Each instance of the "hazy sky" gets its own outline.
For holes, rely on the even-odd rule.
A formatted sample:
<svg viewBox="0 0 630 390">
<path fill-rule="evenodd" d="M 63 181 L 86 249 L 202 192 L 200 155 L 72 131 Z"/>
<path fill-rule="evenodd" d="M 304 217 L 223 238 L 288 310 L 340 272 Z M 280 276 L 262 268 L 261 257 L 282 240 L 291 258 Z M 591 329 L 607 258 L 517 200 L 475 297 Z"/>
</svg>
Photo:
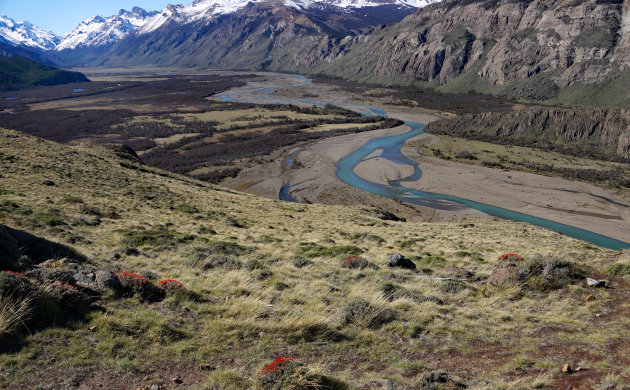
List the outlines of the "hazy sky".
<svg viewBox="0 0 630 390">
<path fill-rule="evenodd" d="M 138 6 L 148 10 L 162 10 L 169 4 L 190 3 L 194 0 L 74 0 L 0 0 L 0 15 L 9 17 L 17 21 L 28 21 L 44 29 L 52 31 L 59 35 L 64 35 L 70 32 L 82 21 L 94 15 L 110 16 L 118 13 L 121 8 L 129 10 L 134 6 Z"/>
</svg>

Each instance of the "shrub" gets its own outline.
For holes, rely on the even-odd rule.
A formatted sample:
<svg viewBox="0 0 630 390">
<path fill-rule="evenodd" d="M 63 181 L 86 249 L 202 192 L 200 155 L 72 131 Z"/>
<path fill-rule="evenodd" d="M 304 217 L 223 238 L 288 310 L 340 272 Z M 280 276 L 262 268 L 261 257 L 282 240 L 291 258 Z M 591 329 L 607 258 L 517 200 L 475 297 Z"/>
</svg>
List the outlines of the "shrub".
<svg viewBox="0 0 630 390">
<path fill-rule="evenodd" d="M 0 274 L 0 297 L 13 299 L 16 300 L 23 300 L 21 299 L 32 297 L 37 295 L 38 291 L 37 287 L 32 284 L 24 275 L 16 272 L 8 271 L 2 271 Z"/>
<path fill-rule="evenodd" d="M 297 268 L 302 268 L 307 266 L 313 264 L 313 262 L 309 260 L 300 258 L 292 260 L 292 264 Z"/>
<path fill-rule="evenodd" d="M 262 369 L 258 376 L 255 388 L 262 390 L 315 390 L 319 389 L 340 390 L 344 390 L 348 388 L 346 384 L 318 373 L 301 363 L 297 362 L 292 358 L 279 357 Z"/>
<path fill-rule="evenodd" d="M 405 298 L 410 299 L 417 303 L 429 302 L 433 302 L 440 305 L 444 303 L 440 298 L 436 297 L 428 296 L 424 296 L 420 291 L 414 290 L 408 290 L 401 286 L 391 283 L 386 283 L 381 286 L 381 290 L 384 298 L 391 302 L 397 299 Z"/>
<path fill-rule="evenodd" d="M 123 296 L 135 296 L 146 301 L 154 301 L 163 298 L 164 292 L 143 276 L 133 273 L 125 272 L 115 274 L 120 280 L 122 287 L 122 292 Z"/>
<path fill-rule="evenodd" d="M 326 247 L 316 244 L 308 243 L 308 244 L 300 246 L 296 252 L 296 256 L 302 256 L 307 258 L 326 257 L 336 257 L 342 255 L 346 257 L 352 257 L 357 256 L 363 253 L 363 250 L 355 246 L 340 246 Z"/>
<path fill-rule="evenodd" d="M 33 296 L 28 296 L 18 299 L 14 299 L 10 297 L 0 296 L 0 343 L 4 342 L 5 337 L 12 336 L 31 319 L 33 312 Z"/>
<path fill-rule="evenodd" d="M 341 261 L 340 265 L 344 268 L 357 269 L 364 269 L 368 267 L 374 269 L 378 269 L 379 267 L 373 263 L 370 262 L 363 258 L 359 257 L 348 257 Z"/>
<path fill-rule="evenodd" d="M 517 269 L 516 276 L 517 282 L 527 289 L 538 291 L 546 291 L 559 289 L 577 281 L 586 278 L 586 271 L 574 263 L 568 261 L 537 259 L 533 259 L 528 261 Z"/>
<path fill-rule="evenodd" d="M 610 265 L 605 268 L 605 272 L 610 275 L 618 276 L 622 277 L 630 275 L 630 264 L 628 263 L 616 263 L 618 264 L 614 264 Z"/>
<path fill-rule="evenodd" d="M 515 253 L 507 253 L 500 256 L 501 261 L 502 260 L 511 261 L 520 261 L 524 260 L 524 257 Z"/>
<path fill-rule="evenodd" d="M 342 324 L 346 325 L 353 324 L 372 329 L 378 329 L 383 325 L 392 321 L 395 319 L 395 312 L 387 308 L 382 308 L 376 307 L 363 299 L 359 298 L 350 300 L 345 306 L 342 312 Z"/>
<path fill-rule="evenodd" d="M 63 323 L 73 319 L 82 318 L 88 310 L 88 298 L 86 294 L 71 285 L 60 282 L 55 282 L 48 285 L 44 290 L 44 300 L 49 299 L 53 299 L 54 305 L 48 307 L 49 311 L 54 311 L 54 313 L 46 313 L 54 318 L 47 319 L 52 322 L 59 322 Z M 42 305 L 51 304 L 45 302 Z"/>
<path fill-rule="evenodd" d="M 204 270 L 212 269 L 217 267 L 224 268 L 228 270 L 234 270 L 242 268 L 242 263 L 237 259 L 231 256 L 217 255 L 213 255 L 204 259 L 202 264 L 200 268 Z"/>
<path fill-rule="evenodd" d="M 468 387 L 464 384 L 454 380 L 447 372 L 443 371 L 437 371 L 424 374 L 416 383 L 415 388 L 419 390 L 454 390 Z"/>
</svg>

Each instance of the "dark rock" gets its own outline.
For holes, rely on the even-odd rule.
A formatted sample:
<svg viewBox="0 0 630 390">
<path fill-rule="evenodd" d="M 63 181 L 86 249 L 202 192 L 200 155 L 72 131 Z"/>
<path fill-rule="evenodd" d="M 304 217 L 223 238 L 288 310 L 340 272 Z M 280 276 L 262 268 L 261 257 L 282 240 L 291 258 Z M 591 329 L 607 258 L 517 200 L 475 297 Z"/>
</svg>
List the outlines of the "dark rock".
<svg viewBox="0 0 630 390">
<path fill-rule="evenodd" d="M 450 374 L 444 371 L 437 371 L 435 372 L 431 372 L 424 374 L 420 380 L 416 385 L 415 389 L 426 390 L 447 390 L 464 388 L 468 387 L 466 385 L 458 382 L 451 378 Z"/>
<path fill-rule="evenodd" d="M 388 266 L 391 267 L 396 267 L 408 269 L 416 269 L 416 265 L 414 262 L 400 254 L 389 254 L 388 257 Z"/>
<path fill-rule="evenodd" d="M 138 256 L 142 253 L 136 248 L 126 248 L 124 251 L 125 255 L 130 256 Z"/>
<path fill-rule="evenodd" d="M 44 185 L 49 186 L 55 186 L 55 183 L 53 181 L 49 180 L 45 180 L 41 183 Z"/>
</svg>

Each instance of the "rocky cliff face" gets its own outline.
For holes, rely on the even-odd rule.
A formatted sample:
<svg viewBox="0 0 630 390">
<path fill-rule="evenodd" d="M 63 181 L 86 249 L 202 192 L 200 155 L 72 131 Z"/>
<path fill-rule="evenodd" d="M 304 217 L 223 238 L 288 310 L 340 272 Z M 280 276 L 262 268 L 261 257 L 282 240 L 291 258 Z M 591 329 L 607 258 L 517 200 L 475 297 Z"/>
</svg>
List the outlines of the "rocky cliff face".
<svg viewBox="0 0 630 390">
<path fill-rule="evenodd" d="M 369 34 L 357 37 L 338 45 L 334 66 L 323 66 L 322 70 L 347 77 L 379 79 L 406 79 L 431 82 L 435 85 L 447 84 L 463 76 L 468 77 L 460 88 L 485 88 L 489 90 L 500 91 L 508 88 L 515 89 L 515 96 L 533 99 L 546 99 L 555 95 L 557 90 L 578 84 L 602 82 L 628 66 L 630 61 L 630 2 L 618 0 L 448 0 L 424 8 L 400 22 Z M 531 85 L 512 85 L 525 80 L 533 80 Z"/>
<path fill-rule="evenodd" d="M 427 133 L 445 134 L 472 139 L 477 139 L 500 143 L 505 143 L 539 147 L 545 149 L 552 149 L 574 153 L 588 153 L 601 158 L 630 158 L 630 111 L 614 109 L 608 110 L 581 110 L 536 108 L 504 114 L 494 113 L 461 116 L 455 119 L 432 122 L 425 127 Z"/>
</svg>

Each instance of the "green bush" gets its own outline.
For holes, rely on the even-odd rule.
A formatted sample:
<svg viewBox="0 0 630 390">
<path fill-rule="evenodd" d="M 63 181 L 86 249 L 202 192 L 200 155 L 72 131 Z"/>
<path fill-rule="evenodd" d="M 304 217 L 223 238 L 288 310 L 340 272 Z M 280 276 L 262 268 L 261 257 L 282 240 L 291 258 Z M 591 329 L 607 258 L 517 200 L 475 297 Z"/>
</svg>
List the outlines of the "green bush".
<svg viewBox="0 0 630 390">
<path fill-rule="evenodd" d="M 586 271 L 581 267 L 569 261 L 565 261 L 549 259 L 530 259 L 517 270 L 516 277 L 517 282 L 525 288 L 530 290 L 539 291 L 547 291 L 560 289 L 579 280 L 583 280 L 587 275 Z"/>
<path fill-rule="evenodd" d="M 605 268 L 605 272 L 610 275 L 618 276 L 623 277 L 630 275 L 630 263 L 617 263 L 619 264 L 614 264 L 610 265 Z"/>
</svg>

